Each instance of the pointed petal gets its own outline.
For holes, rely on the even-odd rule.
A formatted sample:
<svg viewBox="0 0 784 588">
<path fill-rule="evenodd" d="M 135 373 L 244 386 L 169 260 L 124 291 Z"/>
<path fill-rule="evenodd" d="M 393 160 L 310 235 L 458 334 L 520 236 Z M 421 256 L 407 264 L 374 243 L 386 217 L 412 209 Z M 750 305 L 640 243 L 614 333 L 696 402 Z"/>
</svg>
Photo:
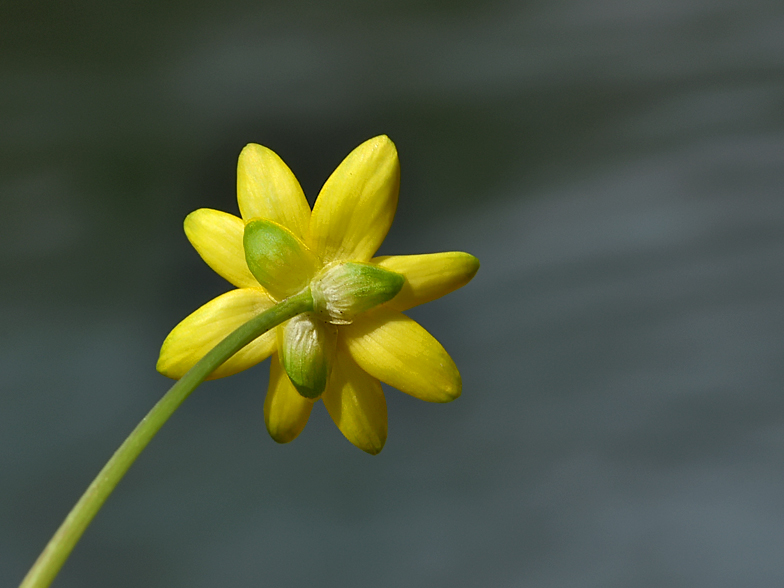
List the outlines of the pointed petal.
<svg viewBox="0 0 784 588">
<path fill-rule="evenodd" d="M 353 324 L 341 327 L 340 334 L 350 354 L 360 367 L 371 375 L 400 390 L 425 401 L 438 402 L 449 402 L 461 394 L 461 378 L 456 366 L 439 342 L 416 322 L 401 313 L 381 307 L 358 317 Z"/>
<path fill-rule="evenodd" d="M 262 289 L 248 289 L 233 290 L 219 296 L 198 309 L 178 324 L 170 333 L 163 342 L 156 368 L 159 372 L 168 377 L 178 379 L 184 375 L 196 362 L 234 330 L 255 316 L 273 306 L 274 303 Z M 228 376 L 253 366 L 270 355 L 276 349 L 276 338 L 274 329 L 258 338 L 238 352 L 213 372 L 208 379 L 213 379 Z"/>
<path fill-rule="evenodd" d="M 306 239 L 310 217 L 310 208 L 298 181 L 292 172 L 276 153 L 265 147 L 255 144 L 249 144 L 244 148 L 239 157 L 237 183 L 239 208 L 245 221 L 255 218 L 266 218 L 284 226 L 301 239 Z"/>
<path fill-rule="evenodd" d="M 332 174 L 323 187 L 316 201 L 310 223 L 310 244 L 326 263 L 336 260 L 367 261 L 376 251 L 387 234 L 396 210 L 399 188 L 399 162 L 395 146 L 387 136 L 379 136 L 365 142 L 351 152 Z"/>
<path fill-rule="evenodd" d="M 187 237 L 198 253 L 213 270 L 225 279 L 239 288 L 258 288 L 259 284 L 251 273 L 246 264 L 243 246 L 244 222 L 239 218 L 227 213 L 215 210 L 203 208 L 190 213 L 184 220 L 184 229 Z"/>
<path fill-rule="evenodd" d="M 438 298 L 467 284 L 474 276 L 479 268 L 479 261 L 471 254 L 460 252 L 445 252 L 432 254 L 397 256 L 385 256 L 372 259 L 371 263 L 380 267 L 403 275 L 406 280 L 401 290 L 386 306 L 395 310 L 402 311 Z"/>
<path fill-rule="evenodd" d="M 279 360 L 279 356 L 276 352 L 271 359 L 269 387 L 264 405 L 264 416 L 267 429 L 271 437 L 278 443 L 288 443 L 299 435 L 307 423 L 314 402 L 301 396 L 290 382 L 283 369 Z"/>
<path fill-rule="evenodd" d="M 379 381 L 362 370 L 351 358 L 345 349 L 341 349 L 337 355 L 328 387 L 322 396 L 325 405 L 331 417 L 342 433 L 350 442 L 364 451 L 374 455 L 380 452 L 384 445 L 387 435 L 387 408 L 383 392 Z"/>
</svg>

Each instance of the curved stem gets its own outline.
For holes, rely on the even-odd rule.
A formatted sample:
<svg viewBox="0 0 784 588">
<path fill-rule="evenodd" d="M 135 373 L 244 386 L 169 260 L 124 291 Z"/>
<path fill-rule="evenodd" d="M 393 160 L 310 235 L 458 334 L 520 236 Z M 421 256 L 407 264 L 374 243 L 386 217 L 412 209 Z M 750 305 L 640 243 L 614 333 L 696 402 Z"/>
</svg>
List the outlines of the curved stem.
<svg viewBox="0 0 784 588">
<path fill-rule="evenodd" d="M 169 389 L 135 428 L 105 465 L 67 516 L 21 583 L 20 588 L 44 588 L 50 585 L 87 527 L 108 497 L 141 452 L 168 419 L 197 386 L 203 382 L 214 370 L 245 346 L 273 327 L 301 313 L 311 311 L 313 307 L 310 291 L 306 290 L 283 301 L 244 324 L 229 335 L 211 350 Z"/>
</svg>

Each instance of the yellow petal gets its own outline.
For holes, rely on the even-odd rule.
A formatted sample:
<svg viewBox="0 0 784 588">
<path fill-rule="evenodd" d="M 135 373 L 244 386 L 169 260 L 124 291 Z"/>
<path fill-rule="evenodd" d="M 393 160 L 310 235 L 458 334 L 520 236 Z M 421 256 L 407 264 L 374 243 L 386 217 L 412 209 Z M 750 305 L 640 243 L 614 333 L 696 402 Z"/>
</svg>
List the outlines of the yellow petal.
<svg viewBox="0 0 784 588">
<path fill-rule="evenodd" d="M 253 289 L 235 289 L 217 297 L 195 311 L 178 324 L 164 340 L 156 367 L 159 372 L 168 377 L 178 379 L 184 375 L 196 362 L 234 330 L 252 318 L 271 307 L 275 304 L 261 288 Z M 269 356 L 276 349 L 276 338 L 274 329 L 258 338 L 242 349 L 214 371 L 208 379 L 213 379 L 230 375 L 251 367 Z"/>
<path fill-rule="evenodd" d="M 193 212 L 186 217 L 184 223 L 184 229 L 187 237 L 198 253 L 215 272 L 234 285 L 240 288 L 247 288 L 260 287 L 258 283 L 251 273 L 246 264 L 243 246 L 244 222 L 240 218 L 224 212 L 203 208 Z"/>
<path fill-rule="evenodd" d="M 368 261 L 378 248 L 388 232 L 396 209 L 399 189 L 399 162 L 395 146 L 387 136 L 379 136 L 365 142 L 351 152 L 332 174 L 323 187 L 316 201 L 310 221 L 310 244 L 326 263 L 336 260 Z"/>
<path fill-rule="evenodd" d="M 351 358 L 345 349 L 341 349 L 337 355 L 328 387 L 322 396 L 325 405 L 331 417 L 342 433 L 352 444 L 373 455 L 379 453 L 383 447 L 387 436 L 387 408 L 380 382 L 362 370 Z"/>
<path fill-rule="evenodd" d="M 385 305 L 400 312 L 438 298 L 467 284 L 474 276 L 479 268 L 479 261 L 471 254 L 460 252 L 446 252 L 444 253 L 400 256 L 385 256 L 372 259 L 371 263 L 380 267 L 403 275 L 406 279 L 401 291 Z"/>
<path fill-rule="evenodd" d="M 278 155 L 268 148 L 255 144 L 248 144 L 242 151 L 239 157 L 237 183 L 239 208 L 245 221 L 255 218 L 266 218 L 284 226 L 301 239 L 306 239 L 311 211 L 301 187 L 295 176 Z"/>
<path fill-rule="evenodd" d="M 305 427 L 314 402 L 301 396 L 290 382 L 280 363 L 277 353 L 271 358 L 269 387 L 264 405 L 264 412 L 266 427 L 271 437 L 278 443 L 288 443 L 297 437 Z"/>
<path fill-rule="evenodd" d="M 396 311 L 382 307 L 361 315 L 350 325 L 340 327 L 340 335 L 352 357 L 362 369 L 383 382 L 420 399 L 433 402 L 449 402 L 461 394 L 461 378 L 456 366 L 439 342 L 415 321 Z"/>
</svg>

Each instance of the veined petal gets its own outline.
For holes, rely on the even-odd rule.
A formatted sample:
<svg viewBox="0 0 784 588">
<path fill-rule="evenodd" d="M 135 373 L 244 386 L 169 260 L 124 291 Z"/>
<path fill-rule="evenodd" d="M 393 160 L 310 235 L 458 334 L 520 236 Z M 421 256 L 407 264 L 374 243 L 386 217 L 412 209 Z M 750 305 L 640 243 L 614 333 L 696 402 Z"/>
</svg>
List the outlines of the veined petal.
<svg viewBox="0 0 784 588">
<path fill-rule="evenodd" d="M 396 210 L 399 188 L 399 163 L 396 148 L 387 136 L 379 136 L 365 142 L 351 152 L 337 168 L 325 183 L 316 201 L 310 221 L 310 244 L 325 263 L 337 260 L 366 261 L 374 254 L 387 234 Z"/>
<path fill-rule="evenodd" d="M 312 409 L 313 401 L 302 397 L 288 379 L 279 360 L 279 354 L 275 353 L 271 359 L 269 387 L 264 405 L 264 416 L 267 429 L 271 437 L 278 443 L 288 443 L 297 437 L 305 427 Z"/>
<path fill-rule="evenodd" d="M 325 405 L 334 422 L 343 434 L 352 444 L 373 455 L 379 453 L 383 447 L 387 436 L 387 408 L 383 392 L 379 381 L 362 370 L 351 358 L 345 349 L 339 349 L 328 386 L 322 397 Z"/>
<path fill-rule="evenodd" d="M 405 277 L 405 282 L 401 290 L 386 306 L 395 310 L 402 311 L 439 298 L 467 284 L 474 276 L 479 268 L 479 260 L 468 253 L 460 252 L 446 252 L 431 254 L 377 257 L 371 260 L 373 265 L 401 274 Z"/>
<path fill-rule="evenodd" d="M 310 217 L 310 208 L 299 183 L 292 172 L 275 152 L 258 144 L 248 144 L 242 151 L 239 157 L 237 183 L 239 208 L 245 221 L 255 218 L 266 218 L 284 226 L 301 239 L 306 239 Z"/>
<path fill-rule="evenodd" d="M 453 361 L 438 341 L 416 322 L 399 312 L 382 307 L 358 316 L 353 323 L 340 328 L 340 335 L 352 357 L 363 370 L 384 382 L 422 400 L 434 402 L 449 402 L 461 394 L 461 377 Z"/>
<path fill-rule="evenodd" d="M 240 218 L 224 212 L 203 208 L 190 213 L 184 220 L 184 228 L 187 238 L 206 263 L 223 278 L 239 288 L 258 288 L 259 284 L 253 276 L 247 266 L 243 246 L 244 222 Z"/>
<path fill-rule="evenodd" d="M 200 359 L 234 330 L 257 315 L 273 306 L 274 303 L 262 288 L 248 288 L 230 291 L 217 297 L 195 311 L 178 324 L 169 334 L 163 342 L 156 368 L 161 373 L 169 378 L 179 379 Z M 276 338 L 275 331 L 271 330 L 244 347 L 214 371 L 208 379 L 221 378 L 244 370 L 267 358 L 276 349 Z"/>
</svg>

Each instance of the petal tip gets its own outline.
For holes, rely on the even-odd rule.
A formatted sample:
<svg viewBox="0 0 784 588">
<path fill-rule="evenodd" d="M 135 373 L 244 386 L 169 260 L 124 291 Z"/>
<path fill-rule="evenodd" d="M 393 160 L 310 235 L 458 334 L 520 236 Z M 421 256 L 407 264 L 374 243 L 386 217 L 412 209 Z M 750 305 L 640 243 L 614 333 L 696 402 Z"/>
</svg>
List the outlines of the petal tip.
<svg viewBox="0 0 784 588">
<path fill-rule="evenodd" d="M 371 455 L 378 455 L 382 450 L 384 446 L 384 441 L 382 441 L 380 445 L 376 446 L 362 447 L 359 448 L 363 450 L 363 451 Z"/>
<path fill-rule="evenodd" d="M 348 436 L 347 437 L 344 431 L 344 437 L 353 445 L 369 455 L 378 455 L 384 448 L 386 440 L 386 430 L 384 430 L 382 435 L 377 437 L 373 436 L 352 437 Z"/>
<path fill-rule="evenodd" d="M 480 268 L 480 261 L 474 256 L 468 253 L 463 253 L 466 257 L 467 271 L 468 280 L 471 280 L 476 274 Z"/>
<path fill-rule="evenodd" d="M 300 415 L 300 418 L 288 419 L 281 420 L 274 418 L 270 418 L 270 414 L 265 414 L 265 423 L 267 431 L 271 438 L 278 444 L 286 444 L 291 442 L 299 436 L 306 426 L 312 405 L 307 408 L 304 415 Z"/>
<path fill-rule="evenodd" d="M 276 443 L 281 444 L 285 444 L 289 443 L 295 439 L 299 435 L 299 431 L 295 432 L 289 430 L 279 431 L 274 431 L 267 427 L 267 430 L 270 436 Z"/>
<path fill-rule="evenodd" d="M 170 366 L 168 364 L 167 360 L 164 359 L 163 355 L 161 355 L 158 360 L 156 364 L 156 370 L 162 375 L 171 379 L 177 380 L 181 376 L 174 373 Z"/>
<path fill-rule="evenodd" d="M 255 154 L 263 153 L 266 151 L 270 151 L 269 149 L 261 145 L 256 143 L 250 142 L 245 145 L 241 151 L 239 157 L 241 162 L 245 158 L 249 157 Z"/>
<path fill-rule="evenodd" d="M 197 229 L 203 219 L 204 215 L 216 212 L 211 209 L 205 208 L 199 208 L 189 213 L 183 220 L 183 229 L 190 241 L 192 232 Z"/>
<path fill-rule="evenodd" d="M 444 396 L 441 402 L 445 403 L 453 401 L 460 397 L 462 393 L 462 389 L 461 382 L 458 381 L 455 386 L 449 386 L 444 389 Z"/>
<path fill-rule="evenodd" d="M 428 397 L 418 396 L 424 400 L 439 403 L 446 403 L 454 401 L 462 395 L 462 378 L 455 364 L 451 362 L 452 373 L 445 376 L 438 388 L 434 389 L 432 394 Z"/>
<path fill-rule="evenodd" d="M 183 374 L 181 369 L 177 369 L 177 365 L 175 360 L 171 351 L 172 334 L 171 331 L 164 340 L 162 344 L 156 364 L 156 370 L 163 376 L 176 380 L 182 377 Z"/>
<path fill-rule="evenodd" d="M 387 134 L 382 134 L 371 138 L 366 142 L 370 145 L 375 145 L 380 146 L 387 145 L 396 151 L 396 147 L 394 143 Z"/>
</svg>

